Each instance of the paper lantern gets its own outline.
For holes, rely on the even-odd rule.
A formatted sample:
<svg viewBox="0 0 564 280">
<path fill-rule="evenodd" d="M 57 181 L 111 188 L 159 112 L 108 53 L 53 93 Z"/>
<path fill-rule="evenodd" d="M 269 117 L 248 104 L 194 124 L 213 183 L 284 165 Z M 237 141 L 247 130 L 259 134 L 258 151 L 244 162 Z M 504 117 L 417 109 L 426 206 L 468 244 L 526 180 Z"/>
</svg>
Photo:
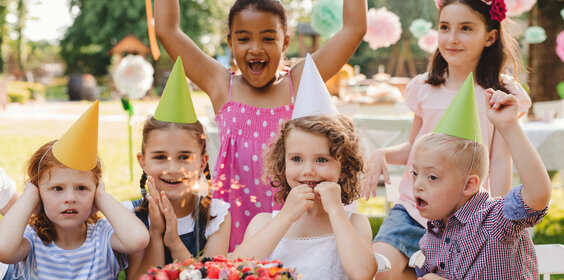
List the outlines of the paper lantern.
<svg viewBox="0 0 564 280">
<path fill-rule="evenodd" d="M 397 42 L 401 37 L 402 30 L 400 21 L 397 15 L 389 11 L 385 7 L 377 9 L 373 8 L 369 10 L 367 15 L 368 27 L 364 40 L 369 43 L 370 48 L 375 50 L 382 47 L 387 47 Z"/>
<path fill-rule="evenodd" d="M 536 0 L 505 0 L 505 2 L 507 10 L 507 16 L 509 16 L 513 17 L 518 16 L 525 12 L 529 11 L 534 5 L 536 2 Z"/>
<path fill-rule="evenodd" d="M 154 71 L 152 65 L 141 56 L 137 55 L 126 55 L 120 62 L 113 73 L 112 77 L 115 83 L 116 88 L 122 93 L 127 95 L 131 99 L 141 99 L 151 87 L 153 82 L 153 75 Z"/>
<path fill-rule="evenodd" d="M 427 34 L 423 36 L 418 39 L 418 46 L 425 51 L 429 53 L 434 53 L 438 46 L 438 32 L 435 30 L 430 30 Z"/>
<path fill-rule="evenodd" d="M 564 62 L 564 31 L 562 31 L 557 35 L 556 42 L 556 53 L 559 58 Z"/>
<path fill-rule="evenodd" d="M 538 26 L 530 26 L 525 32 L 525 41 L 530 44 L 535 44 L 544 42 L 547 38 L 545 30 L 542 27 Z"/>
<path fill-rule="evenodd" d="M 409 28 L 410 32 L 417 38 L 424 36 L 430 31 L 432 27 L 432 23 L 423 19 L 415 19 L 411 24 Z"/>
<path fill-rule="evenodd" d="M 313 29 L 324 37 L 330 37 L 335 33 L 342 28 L 343 24 L 343 20 L 342 16 L 343 10 L 343 0 L 320 0 L 315 3 L 312 9 L 311 20 L 311 24 Z"/>
</svg>

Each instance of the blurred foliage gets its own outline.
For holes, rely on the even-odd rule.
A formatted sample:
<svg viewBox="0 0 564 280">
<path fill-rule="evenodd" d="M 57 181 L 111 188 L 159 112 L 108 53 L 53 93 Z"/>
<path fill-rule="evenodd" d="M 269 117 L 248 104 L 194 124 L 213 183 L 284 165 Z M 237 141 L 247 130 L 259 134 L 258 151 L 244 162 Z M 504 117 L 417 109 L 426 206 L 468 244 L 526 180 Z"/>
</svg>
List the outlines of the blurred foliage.
<svg viewBox="0 0 564 280">
<path fill-rule="evenodd" d="M 61 56 L 67 64 L 67 73 L 90 73 L 96 76 L 105 75 L 110 61 L 109 50 L 125 36 L 129 34 L 135 35 L 149 46 L 146 17 L 145 2 L 134 0 L 113 1 L 109 0 L 71 0 L 71 9 L 79 9 L 80 11 L 73 24 L 67 31 L 60 43 L 61 47 Z M 203 38 L 206 45 L 215 43 L 214 36 L 203 37 L 207 34 L 221 34 L 227 11 L 225 9 L 227 0 L 180 0 L 181 29 L 186 33 L 201 47 Z"/>
<path fill-rule="evenodd" d="M 533 238 L 534 244 L 554 244 L 552 243 L 564 244 L 564 204 L 562 203 L 564 200 L 564 189 L 553 189 L 549 209 L 547 214 L 539 224 L 535 226 L 535 233 Z"/>
<path fill-rule="evenodd" d="M 46 88 L 44 84 L 38 83 L 19 81 L 9 81 L 6 89 L 7 93 L 9 102 L 13 102 L 24 103 L 30 99 L 35 99 L 37 95 L 45 96 Z"/>
</svg>

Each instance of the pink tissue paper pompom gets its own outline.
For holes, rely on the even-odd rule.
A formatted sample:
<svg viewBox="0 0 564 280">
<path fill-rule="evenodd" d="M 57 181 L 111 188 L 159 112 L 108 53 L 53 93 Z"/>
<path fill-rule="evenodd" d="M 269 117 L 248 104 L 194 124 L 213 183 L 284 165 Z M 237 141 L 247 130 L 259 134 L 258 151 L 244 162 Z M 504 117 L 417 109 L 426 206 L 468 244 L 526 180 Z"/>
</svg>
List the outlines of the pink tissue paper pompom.
<svg viewBox="0 0 564 280">
<path fill-rule="evenodd" d="M 396 43 L 400 39 L 402 31 L 400 20 L 397 15 L 389 11 L 385 7 L 377 9 L 371 8 L 368 12 L 367 16 L 368 28 L 364 40 L 369 43 L 370 48 L 375 50 L 382 47 L 387 47 Z"/>
<path fill-rule="evenodd" d="M 528 11 L 535 5 L 537 1 L 535 0 L 505 0 L 505 3 L 508 11 L 507 12 L 507 16 L 518 16 Z"/>
<path fill-rule="evenodd" d="M 560 59 L 564 62 L 564 31 L 562 31 L 557 35 L 556 42 L 556 53 Z"/>
<path fill-rule="evenodd" d="M 418 46 L 422 49 L 427 52 L 432 53 L 437 49 L 438 45 L 438 32 L 435 30 L 430 30 L 427 34 L 423 36 L 418 39 Z"/>
</svg>

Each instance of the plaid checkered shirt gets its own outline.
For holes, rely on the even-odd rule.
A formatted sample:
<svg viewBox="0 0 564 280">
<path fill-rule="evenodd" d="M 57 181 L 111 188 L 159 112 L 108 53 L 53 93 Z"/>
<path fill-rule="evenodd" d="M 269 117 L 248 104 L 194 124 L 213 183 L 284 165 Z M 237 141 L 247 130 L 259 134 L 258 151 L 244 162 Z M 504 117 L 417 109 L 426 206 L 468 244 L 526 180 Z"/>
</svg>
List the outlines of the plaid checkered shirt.
<svg viewBox="0 0 564 280">
<path fill-rule="evenodd" d="M 525 204 L 521 195 L 522 184 L 512 189 L 505 197 L 491 198 L 488 193 L 480 191 L 467 202 L 453 215 L 448 219 L 446 225 L 440 220 L 429 221 L 427 233 L 420 240 L 420 247 L 426 258 L 422 268 L 416 268 L 418 276 L 422 276 L 427 273 L 435 273 L 441 276 L 452 280 L 457 279 L 539 279 L 538 266 L 533 244 L 531 238 L 526 229 L 540 222 L 547 212 L 547 208 L 541 211 L 534 211 Z"/>
</svg>

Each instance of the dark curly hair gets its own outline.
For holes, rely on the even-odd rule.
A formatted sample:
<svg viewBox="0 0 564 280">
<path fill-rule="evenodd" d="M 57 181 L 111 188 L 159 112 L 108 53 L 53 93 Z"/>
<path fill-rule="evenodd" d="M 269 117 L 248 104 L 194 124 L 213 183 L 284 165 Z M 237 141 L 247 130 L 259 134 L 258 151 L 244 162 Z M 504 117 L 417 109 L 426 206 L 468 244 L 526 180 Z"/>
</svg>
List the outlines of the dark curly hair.
<svg viewBox="0 0 564 280">
<path fill-rule="evenodd" d="M 496 90 L 501 90 L 509 92 L 502 81 L 500 75 L 508 65 L 507 62 L 511 62 L 513 76 L 516 80 L 520 66 L 519 52 L 519 43 L 507 32 L 510 24 L 510 19 L 506 19 L 501 22 L 492 19 L 490 15 L 490 6 L 479 0 L 443 0 L 440 5 L 439 10 L 439 16 L 445 6 L 455 3 L 460 3 L 467 6 L 480 17 L 486 26 L 488 32 L 494 30 L 498 30 L 498 38 L 492 45 L 484 48 L 482 54 L 474 72 L 476 83 L 483 88 L 492 88 Z M 437 48 L 429 62 L 427 83 L 435 86 L 443 84 L 448 73 L 448 63 Z"/>
<path fill-rule="evenodd" d="M 314 115 L 287 121 L 282 124 L 279 135 L 270 146 L 264 157 L 265 170 L 264 180 L 270 180 L 271 186 L 281 189 L 275 194 L 275 200 L 279 203 L 283 203 L 287 197 L 291 189 L 287 181 L 286 174 L 285 158 L 286 150 L 285 144 L 287 136 L 292 129 L 295 129 L 314 134 L 326 136 L 330 142 L 329 152 L 339 163 L 341 167 L 341 174 L 337 183 L 341 186 L 341 199 L 344 204 L 350 204 L 360 196 L 359 191 L 360 174 L 364 169 L 364 164 L 359 145 L 359 139 L 355 133 L 353 124 L 349 118 L 341 115 Z"/>
<path fill-rule="evenodd" d="M 37 187 L 41 177 L 45 175 L 50 176 L 49 170 L 53 168 L 66 167 L 56 159 L 52 152 L 52 146 L 56 143 L 56 139 L 41 146 L 31 157 L 28 161 L 27 168 L 27 173 L 29 177 L 29 181 Z M 43 207 L 42 206 L 39 214 L 30 218 L 29 225 L 33 227 L 37 234 L 44 243 L 47 244 L 58 238 L 53 224 L 46 215 Z M 95 184 L 98 185 L 99 182 L 102 175 L 102 169 L 100 160 L 98 158 L 96 166 L 91 170 Z M 87 218 L 86 223 L 95 224 L 100 218 L 96 213 Z"/>
</svg>

